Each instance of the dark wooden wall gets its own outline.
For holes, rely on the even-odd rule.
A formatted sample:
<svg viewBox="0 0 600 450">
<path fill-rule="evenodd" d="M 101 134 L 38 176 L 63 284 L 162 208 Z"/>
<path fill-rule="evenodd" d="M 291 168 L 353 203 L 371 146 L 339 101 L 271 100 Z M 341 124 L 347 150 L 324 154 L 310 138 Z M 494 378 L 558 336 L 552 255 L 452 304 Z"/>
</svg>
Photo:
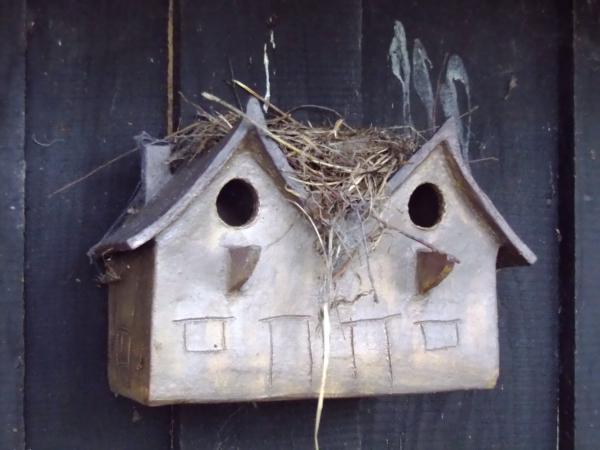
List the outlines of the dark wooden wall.
<svg viewBox="0 0 600 450">
<path fill-rule="evenodd" d="M 575 150 L 574 167 L 575 172 L 574 185 L 575 235 L 574 246 L 575 262 L 574 266 L 575 280 L 575 341 L 576 355 L 573 372 L 574 385 L 575 443 L 576 448 L 597 448 L 600 440 L 600 329 L 598 325 L 600 321 L 600 241 L 598 237 L 600 213 L 600 200 L 599 196 L 600 174 L 600 4 L 594 1 L 577 3 L 574 16 L 574 59 L 575 63 L 574 90 L 574 146 Z"/>
<path fill-rule="evenodd" d="M 263 48 L 273 30 L 276 48 L 269 48 L 272 100 L 283 109 L 308 102 L 336 108 L 356 124 L 396 125 L 402 122 L 401 87 L 391 70 L 388 55 L 395 19 L 404 23 L 410 48 L 419 37 L 433 62 L 432 80 L 437 81 L 446 54 L 460 54 L 468 70 L 474 112 L 470 150 L 474 175 L 507 219 L 540 258 L 535 267 L 504 270 L 499 275 L 501 375 L 494 390 L 326 401 L 321 437 L 322 448 L 405 449 L 535 449 L 572 448 L 596 448 L 600 439 L 600 362 L 599 246 L 595 233 L 600 210 L 596 187 L 600 181 L 600 8 L 596 0 L 552 1 L 409 0 L 211 1 L 176 0 L 174 4 L 174 89 L 199 102 L 203 90 L 234 101 L 228 81 L 233 75 L 264 93 Z M 132 136 L 143 130 L 155 135 L 166 133 L 169 1 L 159 0 L 14 0 L 0 3 L 0 80 L 4 94 L 0 103 L 0 385 L 0 449 L 220 449 L 311 448 L 315 401 L 146 408 L 110 393 L 106 378 L 107 292 L 93 280 L 98 272 L 85 255 L 125 206 L 138 180 L 138 155 L 127 156 L 57 194 L 56 190 L 133 147 Z M 176 98 L 173 119 L 185 123 L 191 119 L 191 107 Z M 416 127 L 425 128 L 421 113 L 415 110 Z"/>
</svg>

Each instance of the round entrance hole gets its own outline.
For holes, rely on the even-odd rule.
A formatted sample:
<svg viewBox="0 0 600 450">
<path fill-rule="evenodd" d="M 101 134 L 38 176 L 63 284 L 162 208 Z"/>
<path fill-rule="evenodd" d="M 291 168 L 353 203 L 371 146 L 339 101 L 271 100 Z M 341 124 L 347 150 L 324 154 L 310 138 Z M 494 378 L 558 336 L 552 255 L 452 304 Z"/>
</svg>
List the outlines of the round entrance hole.
<svg viewBox="0 0 600 450">
<path fill-rule="evenodd" d="M 439 189 L 433 183 L 425 183 L 420 185 L 414 190 L 409 199 L 408 208 L 410 218 L 415 225 L 425 228 L 430 228 L 436 225 L 441 219 L 444 207 L 443 197 Z"/>
<path fill-rule="evenodd" d="M 231 226 L 242 226 L 247 224 L 255 217 L 258 206 L 258 196 L 253 186 L 248 182 L 244 180 L 236 178 L 231 180 L 224 185 L 218 195 L 216 201 L 217 212 L 220 218 L 227 224 Z"/>
</svg>

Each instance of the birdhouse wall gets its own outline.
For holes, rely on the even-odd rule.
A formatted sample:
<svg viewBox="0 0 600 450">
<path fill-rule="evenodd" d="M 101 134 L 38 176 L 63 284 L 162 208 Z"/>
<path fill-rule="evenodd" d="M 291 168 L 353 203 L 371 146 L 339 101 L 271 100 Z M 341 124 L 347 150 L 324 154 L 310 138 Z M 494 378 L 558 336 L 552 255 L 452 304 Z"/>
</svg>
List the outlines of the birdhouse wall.
<svg viewBox="0 0 600 450">
<path fill-rule="evenodd" d="M 406 307 L 404 318 L 409 318 L 397 343 L 402 349 L 403 358 L 397 369 L 399 376 L 410 381 L 411 389 L 421 386 L 425 389 L 472 388 L 489 388 L 496 384 L 499 362 L 496 278 L 496 262 L 499 245 L 498 238 L 479 214 L 446 153 L 438 146 L 392 195 L 388 207 L 383 216 L 389 227 L 372 258 L 382 283 L 391 292 L 409 292 L 411 297 L 402 299 Z M 423 294 L 419 294 L 416 283 L 416 251 L 429 251 L 422 244 L 393 230 L 403 231 L 456 259 L 452 271 L 435 287 Z M 429 228 L 417 226 L 411 217 L 410 201 L 417 188 L 427 182 L 439 189 L 441 204 L 441 216 L 438 223 Z M 444 332 L 439 328 L 443 323 L 450 329 L 454 323 L 456 335 L 454 341 L 435 343 Z M 402 271 L 389 272 L 386 268 L 394 267 L 391 261 L 405 261 Z"/>
<path fill-rule="evenodd" d="M 330 372 L 335 374 L 328 383 L 328 391 L 341 395 L 349 389 L 362 393 L 428 392 L 440 390 L 493 387 L 498 375 L 498 342 L 496 292 L 496 259 L 499 243 L 490 228 L 481 220 L 442 151 L 435 151 L 418 167 L 392 195 L 380 219 L 387 227 L 378 243 L 368 256 L 362 246 L 339 282 L 332 330 L 332 362 Z M 417 252 L 432 251 L 432 247 L 456 260 L 449 274 L 435 287 L 423 294 L 419 293 L 417 282 Z M 436 187 L 439 201 L 439 222 L 430 227 L 419 226 L 414 223 L 409 208 L 413 193 L 425 182 Z M 352 371 L 342 369 L 346 339 L 351 339 Z M 429 206 L 421 200 L 419 207 Z"/>
<path fill-rule="evenodd" d="M 109 362 L 108 366 L 109 382 L 112 390 L 144 403 L 148 401 L 148 388 L 150 369 L 150 329 L 153 295 L 154 245 L 150 243 L 132 252 L 114 254 L 110 263 L 112 269 L 119 279 L 109 285 Z"/>
<path fill-rule="evenodd" d="M 315 245 L 314 231 L 302 213 L 292 205 L 263 165 L 251 152 L 237 152 L 215 178 L 176 222 L 156 238 L 156 283 L 152 321 L 152 362 L 149 402 L 155 404 L 183 401 L 220 401 L 317 396 L 322 359 L 322 338 L 319 314 L 323 265 Z M 366 257 L 362 247 L 336 286 L 336 297 L 332 309 L 330 368 L 326 392 L 328 396 L 342 396 L 492 387 L 498 373 L 496 290 L 496 257 L 499 244 L 495 235 L 479 217 L 442 151 L 433 152 L 392 196 L 382 218 L 389 226 L 375 250 Z M 216 206 L 220 191 L 233 179 L 243 179 L 256 189 L 258 203 L 256 214 L 246 225 L 236 227 L 225 224 Z M 401 230 L 460 261 L 439 285 L 421 296 L 416 290 L 416 252 L 431 249 L 395 230 Z M 422 183 L 431 183 L 439 190 L 442 207 L 440 222 L 429 228 L 414 225 L 409 208 L 411 195 Z M 243 249 L 252 249 L 253 262 L 242 285 L 232 290 L 229 281 L 237 263 L 231 249 L 243 255 Z"/>
<path fill-rule="evenodd" d="M 307 367 L 300 386 L 292 375 L 282 386 L 272 382 L 271 354 L 279 351 L 278 344 L 271 343 L 271 333 L 277 333 L 280 323 L 274 317 L 291 323 L 288 342 L 293 351 L 294 339 L 301 340 L 301 350 L 309 354 L 306 340 L 307 326 L 303 316 L 316 317 L 319 306 L 317 295 L 320 284 L 321 260 L 314 248 L 315 238 L 313 230 L 301 211 L 289 202 L 278 184 L 267 173 L 264 161 L 258 162 L 251 153 L 243 151 L 236 153 L 209 185 L 174 224 L 157 237 L 155 306 L 153 314 L 151 397 L 154 402 L 181 401 L 208 401 L 267 398 L 280 392 L 292 397 L 316 388 L 317 380 L 310 381 Z M 256 214 L 247 225 L 236 227 L 228 225 L 220 218 L 216 205 L 219 193 L 229 180 L 240 178 L 250 183 L 256 191 L 258 202 Z M 229 292 L 228 280 L 234 268 L 230 249 L 250 248 L 258 249 L 258 260 L 246 282 L 239 289 Z M 304 335 L 295 337 L 292 332 L 297 321 Z M 314 321 L 309 326 L 316 337 Z"/>
</svg>

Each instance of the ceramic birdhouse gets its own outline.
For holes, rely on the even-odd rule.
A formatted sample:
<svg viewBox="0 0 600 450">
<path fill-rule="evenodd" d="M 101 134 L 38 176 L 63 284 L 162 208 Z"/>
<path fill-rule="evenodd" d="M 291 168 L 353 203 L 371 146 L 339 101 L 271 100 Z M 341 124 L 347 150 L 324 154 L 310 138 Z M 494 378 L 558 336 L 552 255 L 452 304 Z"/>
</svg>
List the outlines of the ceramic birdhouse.
<svg viewBox="0 0 600 450">
<path fill-rule="evenodd" d="M 109 285 L 109 379 L 113 391 L 148 405 L 309 398 L 318 396 L 324 345 L 321 321 L 323 260 L 315 241 L 314 227 L 295 203 L 301 203 L 303 189 L 279 146 L 264 133 L 264 118 L 257 102 L 251 99 L 244 119 L 219 145 L 205 151 L 171 175 L 166 163 L 170 150 L 166 145 L 148 145 L 143 149 L 142 188 L 129 215 L 90 250 L 94 256 L 109 259 L 117 280 Z M 495 386 L 499 370 L 496 269 L 533 263 L 537 258 L 513 231 L 475 181 L 461 153 L 455 124 L 450 120 L 389 179 L 380 221 L 387 225 L 374 250 L 360 248 L 347 263 L 336 284 L 336 299 L 330 306 L 329 366 L 325 393 L 326 398 L 486 388 Z"/>
</svg>

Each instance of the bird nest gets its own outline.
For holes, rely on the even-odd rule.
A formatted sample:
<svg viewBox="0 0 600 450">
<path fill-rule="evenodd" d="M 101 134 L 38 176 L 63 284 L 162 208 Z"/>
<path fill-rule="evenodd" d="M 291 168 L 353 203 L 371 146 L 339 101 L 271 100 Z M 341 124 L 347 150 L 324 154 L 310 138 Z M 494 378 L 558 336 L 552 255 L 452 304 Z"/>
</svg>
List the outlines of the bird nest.
<svg viewBox="0 0 600 450">
<path fill-rule="evenodd" d="M 358 128 L 350 126 L 338 113 L 330 109 L 313 105 L 301 107 L 285 112 L 268 102 L 266 125 L 254 124 L 279 145 L 294 172 L 291 177 L 305 187 L 309 197 L 307 202 L 293 202 L 309 219 L 315 229 L 322 252 L 333 277 L 339 272 L 359 246 L 378 240 L 371 234 L 365 233 L 365 223 L 377 217 L 386 199 L 386 185 L 391 176 L 404 165 L 424 140 L 418 132 L 408 127 L 382 128 L 378 127 Z M 227 113 L 211 113 L 195 104 L 197 116 L 193 123 L 165 138 L 173 147 L 171 162 L 175 168 L 216 144 L 228 134 L 241 119 L 249 117 L 239 109 L 205 92 L 204 97 L 226 107 Z M 317 109 L 334 117 L 326 125 L 314 126 L 309 122 L 300 121 L 294 117 L 295 112 L 306 108 Z"/>
</svg>

